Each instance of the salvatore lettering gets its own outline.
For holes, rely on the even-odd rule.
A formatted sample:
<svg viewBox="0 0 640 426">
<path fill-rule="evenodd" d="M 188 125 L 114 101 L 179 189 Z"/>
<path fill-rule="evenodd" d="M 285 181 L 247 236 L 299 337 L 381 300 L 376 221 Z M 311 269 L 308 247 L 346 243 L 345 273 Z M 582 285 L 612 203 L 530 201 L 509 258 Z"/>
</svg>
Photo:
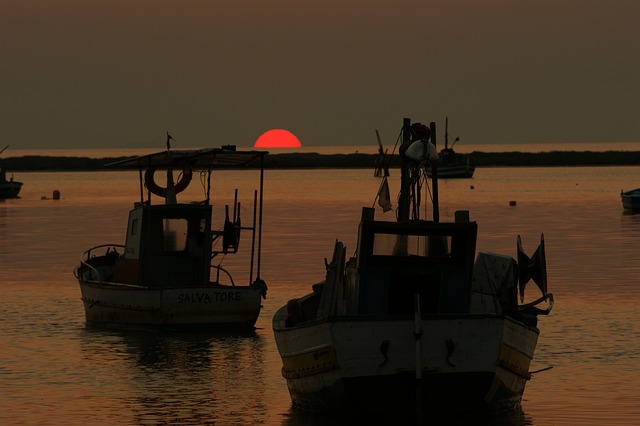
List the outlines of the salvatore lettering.
<svg viewBox="0 0 640 426">
<path fill-rule="evenodd" d="M 203 304 L 219 302 L 238 302 L 241 300 L 241 296 L 240 292 L 221 292 L 205 293 L 194 292 L 190 293 L 180 293 L 178 296 L 178 303 L 199 303 Z"/>
</svg>

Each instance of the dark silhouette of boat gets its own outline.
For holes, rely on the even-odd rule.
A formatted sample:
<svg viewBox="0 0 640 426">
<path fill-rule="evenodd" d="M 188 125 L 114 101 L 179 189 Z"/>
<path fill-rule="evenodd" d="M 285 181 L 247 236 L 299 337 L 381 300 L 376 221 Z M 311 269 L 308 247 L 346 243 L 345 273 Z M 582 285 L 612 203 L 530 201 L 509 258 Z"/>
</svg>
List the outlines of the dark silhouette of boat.
<svg viewBox="0 0 640 426">
<path fill-rule="evenodd" d="M 117 162 L 108 166 L 123 168 L 139 168 L 140 199 L 130 211 L 125 244 L 104 244 L 93 247 L 84 252 L 75 272 L 81 291 L 87 323 L 130 328 L 184 330 L 253 330 L 261 309 L 261 299 L 266 297 L 267 286 L 260 276 L 263 176 L 263 158 L 268 153 L 261 151 L 236 151 L 234 146 L 196 150 L 170 150 Z M 211 183 L 213 170 L 223 175 L 227 169 L 238 169 L 255 163 L 259 164 L 259 188 L 253 195 L 253 216 L 246 225 L 241 223 L 237 188 L 233 207 L 225 207 L 226 215 L 212 218 Z M 189 186 L 194 171 L 198 170 L 205 200 L 178 203 L 177 195 Z M 229 266 L 223 261 L 238 252 L 241 231 L 248 232 L 245 245 L 251 257 L 247 268 L 234 261 Z M 245 285 L 233 280 L 234 267 L 249 278 Z M 166 170 L 166 185 L 156 183 L 154 175 L 158 169 Z M 178 181 L 174 183 L 172 170 L 181 170 Z M 154 204 L 152 194 L 163 202 Z M 214 220 L 220 225 L 213 230 Z M 221 205 L 219 194 L 215 199 Z"/>
<path fill-rule="evenodd" d="M 623 207 L 626 210 L 633 212 L 633 213 L 640 212 L 640 187 L 632 190 L 626 191 L 621 191 L 621 199 Z"/>
<path fill-rule="evenodd" d="M 23 183 L 14 180 L 13 176 L 7 179 L 5 170 L 0 163 L 0 199 L 14 198 L 18 197 L 22 187 Z M 8 145 L 0 151 L 0 155 L 9 147 Z"/>
<path fill-rule="evenodd" d="M 403 159 L 398 209 L 393 221 L 376 219 L 374 208 L 362 208 L 355 254 L 349 258 L 342 242 L 336 241 L 332 261 L 326 263 L 326 280 L 312 286 L 312 293 L 291 300 L 277 311 L 272 322 L 276 342 L 283 364 L 282 370 L 294 406 L 307 410 L 340 412 L 347 410 L 426 414 L 441 410 L 456 412 L 478 409 L 518 409 L 527 382 L 533 373 L 530 368 L 539 335 L 538 316 L 547 314 L 553 306 L 553 297 L 547 290 L 544 239 L 531 258 L 524 254 L 519 235 L 517 239 L 517 258 L 485 252 L 476 253 L 477 224 L 469 219 L 469 211 L 457 211 L 453 221 L 440 221 L 438 197 L 439 162 L 435 161 L 435 122 L 429 127 L 404 119 L 400 155 Z M 537 300 L 523 304 L 525 286 L 530 279 L 534 279 L 542 294 Z M 430 196 L 433 209 L 429 220 L 420 204 Z M 429 191 L 426 169 L 435 170 Z M 545 309 L 536 307 L 546 301 Z"/>
</svg>

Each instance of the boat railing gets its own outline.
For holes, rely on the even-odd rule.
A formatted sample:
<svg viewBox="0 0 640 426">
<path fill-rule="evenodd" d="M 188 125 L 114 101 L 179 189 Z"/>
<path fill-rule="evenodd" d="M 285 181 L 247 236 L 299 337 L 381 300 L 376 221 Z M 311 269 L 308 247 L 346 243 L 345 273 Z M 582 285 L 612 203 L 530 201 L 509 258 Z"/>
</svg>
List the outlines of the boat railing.
<svg viewBox="0 0 640 426">
<path fill-rule="evenodd" d="M 534 301 L 518 306 L 518 310 L 521 312 L 530 313 L 534 315 L 548 315 L 553 308 L 554 304 L 554 297 L 552 293 L 546 293 Z M 547 301 L 547 305 L 546 309 L 537 308 L 537 305 Z"/>
<path fill-rule="evenodd" d="M 235 285 L 232 275 L 225 269 L 222 266 L 218 265 L 211 265 L 212 268 L 216 269 L 216 280 L 215 282 L 219 284 L 220 282 L 220 272 L 224 273 L 229 279 L 231 283 L 232 286 L 236 286 Z"/>
<path fill-rule="evenodd" d="M 85 268 L 92 272 L 90 274 L 93 279 L 97 279 L 97 281 L 102 282 L 102 278 L 101 274 L 98 269 L 89 263 L 87 262 L 91 259 L 97 257 L 92 252 L 102 248 L 107 248 L 106 252 L 104 256 L 112 255 L 117 258 L 121 255 L 117 252 L 117 248 L 125 248 L 125 245 L 119 244 L 101 244 L 86 250 L 81 256 L 80 261 L 80 265 L 74 272 L 77 278 L 79 277 L 80 269 Z"/>
</svg>

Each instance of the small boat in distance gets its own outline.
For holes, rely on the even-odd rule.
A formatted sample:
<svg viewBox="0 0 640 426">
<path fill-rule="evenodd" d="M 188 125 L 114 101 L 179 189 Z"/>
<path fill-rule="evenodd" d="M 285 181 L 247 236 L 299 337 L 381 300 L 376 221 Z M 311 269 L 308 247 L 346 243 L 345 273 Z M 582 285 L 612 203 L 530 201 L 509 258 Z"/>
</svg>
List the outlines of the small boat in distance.
<svg viewBox="0 0 640 426">
<path fill-rule="evenodd" d="M 18 197 L 23 184 L 23 183 L 14 180 L 13 175 L 8 181 L 6 177 L 6 172 L 0 163 L 0 199 L 14 198 Z M 1 150 L 0 151 L 0 155 L 10 146 L 8 145 Z"/>
<path fill-rule="evenodd" d="M 524 253 L 519 235 L 517 239 L 517 260 L 507 256 L 485 252 L 476 253 L 477 224 L 469 219 L 469 211 L 456 211 L 454 221 L 440 221 L 437 175 L 431 181 L 431 188 L 427 191 L 426 169 L 439 167 L 435 157 L 435 122 L 429 127 L 405 119 L 402 132 L 400 193 L 396 221 L 376 220 L 374 209 L 363 207 L 355 253 L 350 259 L 342 242 L 336 241 L 331 263 L 326 262 L 326 279 L 312 286 L 311 293 L 289 301 L 276 312 L 272 321 L 275 339 L 283 364 L 282 371 L 294 406 L 302 409 L 335 413 L 349 411 L 397 416 L 408 413 L 417 420 L 435 413 L 490 412 L 519 409 L 526 382 L 533 376 L 530 368 L 538 338 L 537 316 L 549 314 L 554 298 L 547 290 L 544 239 L 531 259 Z M 530 278 L 535 281 L 543 295 L 524 304 L 524 289 Z M 428 221 L 420 203 L 427 198 L 431 195 L 432 217 Z"/>
<path fill-rule="evenodd" d="M 260 263 L 264 156 L 268 153 L 261 151 L 236 151 L 234 146 L 193 150 L 170 150 L 116 162 L 106 166 L 138 169 L 140 182 L 140 199 L 130 212 L 125 244 L 102 244 L 86 250 L 74 272 L 80 286 L 87 324 L 147 329 L 180 330 L 253 330 L 261 309 L 261 298 L 266 298 L 267 285 L 260 277 Z M 249 226 L 241 224 L 237 188 L 231 215 L 229 206 L 225 206 L 225 216 L 216 218 L 221 227 L 212 230 L 211 178 L 213 170 L 235 169 L 257 164 L 259 171 L 259 188 L 253 195 L 253 217 Z M 250 231 L 250 261 L 243 273 L 250 277 L 246 285 L 235 282 L 230 270 L 222 265 L 227 256 L 238 252 L 241 231 Z M 199 170 L 205 200 L 179 204 L 176 195 L 187 188 L 195 170 Z M 155 183 L 154 174 L 158 169 L 166 170 L 167 182 L 165 187 Z M 164 199 L 161 204 L 152 204 L 152 194 Z M 173 170 L 183 170 L 174 185 Z"/>
<path fill-rule="evenodd" d="M 623 207 L 625 210 L 633 212 L 640 212 L 640 188 L 627 191 L 621 191 L 621 199 Z"/>
<path fill-rule="evenodd" d="M 453 146 L 460 140 L 457 136 L 453 143 L 449 148 L 448 139 L 448 117 L 446 117 L 445 128 L 445 147 L 439 152 L 438 169 L 438 178 L 470 178 L 474 175 L 475 167 L 471 162 L 471 156 L 468 154 L 461 154 L 454 151 Z M 428 177 L 431 177 L 431 167 L 427 172 Z"/>
</svg>

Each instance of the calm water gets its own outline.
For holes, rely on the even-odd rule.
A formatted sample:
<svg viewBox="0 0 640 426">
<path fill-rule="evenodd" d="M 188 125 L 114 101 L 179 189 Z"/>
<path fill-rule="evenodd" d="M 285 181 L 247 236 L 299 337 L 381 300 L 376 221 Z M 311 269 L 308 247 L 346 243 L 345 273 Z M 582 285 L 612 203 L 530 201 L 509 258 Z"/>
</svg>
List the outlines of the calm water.
<svg viewBox="0 0 640 426">
<path fill-rule="evenodd" d="M 21 199 L 0 202 L 0 425 L 70 424 L 151 425 L 159 424 L 274 425 L 336 424 L 334 420 L 292 411 L 269 321 L 276 310 L 289 299 L 304 294 L 324 276 L 324 258 L 331 255 L 335 238 L 341 238 L 352 253 L 361 206 L 371 206 L 379 183 L 369 170 L 312 170 L 304 171 L 267 171 L 262 274 L 270 289 L 254 335 L 175 334 L 123 332 L 86 328 L 78 285 L 71 273 L 82 252 L 94 244 L 123 242 L 128 210 L 139 194 L 136 172 L 52 173 L 16 173 L 16 179 L 25 182 Z M 619 191 L 640 186 L 640 167 L 573 168 L 480 168 L 473 179 L 440 182 L 441 217 L 451 218 L 456 209 L 467 209 L 479 225 L 478 249 L 516 256 L 516 235 L 521 233 L 526 252 L 533 253 L 542 231 L 546 236 L 549 288 L 557 299 L 551 315 L 540 319 L 541 336 L 532 369 L 553 368 L 535 375 L 526 388 L 522 415 L 488 420 L 491 425 L 637 425 L 640 418 L 640 259 L 640 216 L 622 214 Z M 228 199 L 237 185 L 242 196 L 249 195 L 248 174 L 235 173 L 237 184 L 223 181 L 215 187 Z M 47 199 L 55 188 L 63 194 L 60 201 Z"/>
</svg>

